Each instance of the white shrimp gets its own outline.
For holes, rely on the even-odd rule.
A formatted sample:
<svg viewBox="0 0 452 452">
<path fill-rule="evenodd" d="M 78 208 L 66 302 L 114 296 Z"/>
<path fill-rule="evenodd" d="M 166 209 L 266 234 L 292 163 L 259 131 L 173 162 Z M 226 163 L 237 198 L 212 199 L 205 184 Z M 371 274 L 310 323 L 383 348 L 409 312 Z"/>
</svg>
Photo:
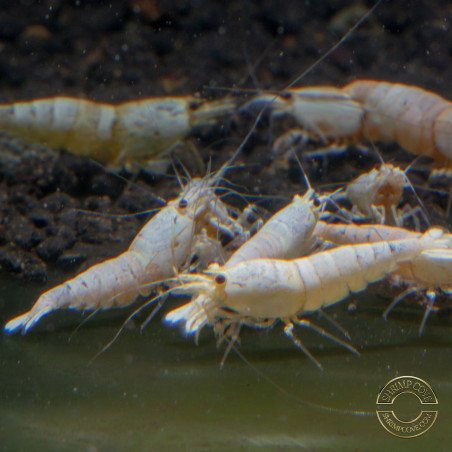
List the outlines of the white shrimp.
<svg viewBox="0 0 452 452">
<path fill-rule="evenodd" d="M 435 287 L 448 291 L 452 288 L 452 261 L 451 257 L 452 247 L 452 233 L 443 232 L 443 240 L 446 246 L 439 249 L 432 248 L 421 253 L 412 260 L 400 264 L 395 274 L 407 282 L 415 283 L 425 289 L 431 289 Z M 402 228 L 380 225 L 342 225 L 328 224 L 319 220 L 316 226 L 314 234 L 323 239 L 339 245 L 366 243 L 374 243 L 382 241 L 388 241 L 408 239 L 412 240 L 420 238 L 423 234 Z"/>
<path fill-rule="evenodd" d="M 263 258 L 269 258 L 290 259 L 303 256 L 311 252 L 315 245 L 315 239 L 312 235 L 318 218 L 318 207 L 315 207 L 316 198 L 312 189 L 309 189 L 304 196 L 295 195 L 291 203 L 273 215 L 257 233 L 240 247 L 225 263 L 225 267 L 230 267 L 242 262 L 254 259 Z"/>
<path fill-rule="evenodd" d="M 401 169 L 390 164 L 383 164 L 376 168 L 372 169 L 370 172 L 364 173 L 347 185 L 345 195 L 359 212 L 379 223 L 401 226 L 403 222 L 402 216 L 397 209 L 402 199 L 404 187 L 411 185 L 405 173 Z"/>
<path fill-rule="evenodd" d="M 399 267 L 392 273 L 392 277 L 409 285 L 408 289 L 394 299 L 384 313 L 385 317 L 403 298 L 412 293 L 424 293 L 428 300 L 426 312 L 420 326 L 420 333 L 422 333 L 429 314 L 433 307 L 438 291 L 452 295 L 452 234 L 444 233 L 445 248 L 425 250 L 407 262 L 400 263 Z M 353 243 L 359 243 L 378 242 L 384 240 L 414 239 L 420 238 L 422 234 L 401 228 L 378 225 L 332 225 L 319 221 L 314 232 L 323 239 L 341 245 Z"/>
<path fill-rule="evenodd" d="M 236 105 L 229 99 L 210 102 L 190 96 L 179 97 L 158 97 L 126 102 L 115 105 L 68 97 L 53 97 L 25 102 L 18 102 L 0 105 L 0 130 L 14 134 L 28 141 L 42 143 L 51 148 L 64 148 L 76 154 L 91 157 L 102 163 L 110 163 L 118 166 L 129 162 L 152 161 L 161 156 L 189 134 L 194 127 L 212 124 L 221 116 L 232 112 Z"/>
<path fill-rule="evenodd" d="M 171 201 L 161 211 L 148 221 L 135 238 L 127 251 L 117 257 L 95 265 L 74 278 L 59 285 L 42 294 L 30 311 L 9 321 L 4 328 L 9 333 L 21 330 L 25 333 L 42 317 L 52 311 L 64 308 L 81 309 L 103 309 L 115 306 L 125 306 L 131 303 L 140 295 L 148 295 L 154 282 L 170 278 L 176 269 L 183 268 L 189 261 L 197 234 L 211 231 L 213 241 L 217 238 L 218 230 L 214 225 L 219 225 L 233 235 L 242 233 L 241 226 L 228 216 L 227 208 L 217 197 L 212 186 L 220 178 L 217 174 L 205 180 L 199 179 L 191 180 L 180 196 Z"/>
<path fill-rule="evenodd" d="M 357 225 L 353 224 L 330 224 L 323 221 L 318 221 L 314 231 L 314 235 L 320 238 L 331 242 L 337 245 L 345 245 L 384 241 L 389 241 L 405 239 L 414 239 L 422 237 L 422 233 L 408 230 L 404 228 L 378 224 L 361 224 Z"/>
<path fill-rule="evenodd" d="M 343 92 L 347 94 L 355 101 L 360 103 L 366 112 L 360 133 L 365 139 L 380 141 L 394 141 L 407 150 L 417 154 L 430 156 L 439 164 L 449 168 L 452 164 L 452 137 L 451 133 L 452 117 L 452 102 L 434 93 L 416 86 L 372 80 L 357 80 L 342 88 Z"/>
<path fill-rule="evenodd" d="M 291 203 L 271 217 L 257 233 L 234 252 L 224 264 L 224 268 L 228 268 L 249 260 L 264 258 L 290 259 L 303 256 L 311 252 L 318 242 L 312 235 L 318 218 L 318 208 L 314 206 L 316 199 L 314 191 L 310 188 L 303 196 L 295 195 Z M 206 314 L 203 321 L 208 321 Z M 200 316 L 204 313 L 200 312 Z"/>
<path fill-rule="evenodd" d="M 452 103 L 438 95 L 415 86 L 371 80 L 358 80 L 342 88 L 324 86 L 290 89 L 277 96 L 271 95 L 258 96 L 245 105 L 244 110 L 260 106 L 270 106 L 275 115 L 290 114 L 304 130 L 295 129 L 289 132 L 289 140 L 293 141 L 295 136 L 310 134 L 325 144 L 332 142 L 356 143 L 363 139 L 387 142 L 396 142 L 409 151 L 417 154 L 430 156 L 440 165 L 450 168 L 452 164 Z M 278 141 L 284 143 L 285 138 Z M 279 146 L 275 144 L 276 152 Z"/>
<path fill-rule="evenodd" d="M 358 292 L 366 288 L 369 283 L 377 281 L 396 269 L 399 264 L 414 258 L 424 251 L 446 248 L 448 243 L 443 238 L 443 232 L 438 229 L 432 229 L 419 238 L 340 247 L 295 260 L 259 259 L 244 262 L 231 267 L 212 266 L 205 274 L 189 275 L 180 275 L 180 281 L 185 284 L 170 290 L 173 294 L 190 294 L 195 298 L 185 305 L 168 313 L 165 319 L 171 323 L 184 322 L 186 333 L 197 333 L 207 324 L 215 325 L 226 321 L 226 326 L 222 326 L 222 331 L 232 331 L 232 340 L 236 339 L 238 327 L 242 324 L 267 327 L 280 320 L 285 324 L 284 330 L 297 346 L 308 352 L 293 332 L 294 324 L 311 326 L 310 322 L 301 318 L 305 314 L 335 303 L 343 299 L 351 292 Z M 323 329 L 321 334 L 328 335 Z"/>
</svg>

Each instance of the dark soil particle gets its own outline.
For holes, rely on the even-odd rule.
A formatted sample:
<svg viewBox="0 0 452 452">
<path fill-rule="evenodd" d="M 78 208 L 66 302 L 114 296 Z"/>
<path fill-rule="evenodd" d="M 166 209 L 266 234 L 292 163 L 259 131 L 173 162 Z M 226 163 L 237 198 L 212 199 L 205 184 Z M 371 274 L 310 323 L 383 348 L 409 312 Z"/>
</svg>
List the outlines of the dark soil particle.
<svg viewBox="0 0 452 452">
<path fill-rule="evenodd" d="M 340 0 L 322 1 L 233 0 L 226 2 L 175 0 L 117 0 L 103 1 L 45 0 L 37 2 L 0 0 L 0 103 L 56 95 L 68 95 L 115 102 L 152 95 L 199 94 L 210 98 L 228 95 L 228 87 L 278 89 L 285 86 L 327 51 L 374 2 Z M 177 194 L 179 188 L 176 177 L 154 173 L 147 168 L 106 168 L 91 160 L 60 151 L 54 152 L 42 146 L 26 144 L 19 138 L 0 135 L 0 269 L 18 278 L 44 280 L 52 267 L 64 268 L 72 274 L 125 249 L 150 215 L 129 216 L 133 213 L 158 208 Z M 327 58 L 301 80 L 304 85 L 327 84 L 340 86 L 356 78 L 371 78 L 417 84 L 452 98 L 451 36 L 452 6 L 448 0 L 384 0 L 369 19 Z M 249 194 L 266 194 L 275 198 L 258 200 L 259 205 L 274 211 L 283 205 L 293 194 L 305 190 L 296 161 L 277 167 L 269 155 L 270 144 L 287 127 L 284 122 L 271 124 L 268 118 L 259 125 L 246 145 L 239 160 L 243 165 L 228 174 L 232 182 Z M 238 114 L 216 127 L 197 131 L 191 138 L 206 162 L 211 159 L 213 169 L 218 168 L 232 153 L 252 126 L 255 117 Z M 305 158 L 305 165 L 312 182 L 317 188 L 349 181 L 378 162 L 378 158 L 352 146 L 348 152 L 323 158 Z M 452 221 L 444 216 L 448 196 L 422 191 L 423 198 L 436 222 L 446 226 Z M 408 163 L 412 159 L 395 146 L 385 147 L 385 159 Z M 428 172 L 416 172 L 417 184 L 427 186 Z M 439 178 L 431 181 L 446 193 L 450 183 Z"/>
<path fill-rule="evenodd" d="M 72 240 L 59 236 L 55 236 L 53 237 L 48 237 L 37 246 L 36 251 L 38 256 L 42 259 L 47 262 L 52 262 L 56 260 L 64 251 L 72 246 L 75 242 L 75 236 Z"/>
</svg>

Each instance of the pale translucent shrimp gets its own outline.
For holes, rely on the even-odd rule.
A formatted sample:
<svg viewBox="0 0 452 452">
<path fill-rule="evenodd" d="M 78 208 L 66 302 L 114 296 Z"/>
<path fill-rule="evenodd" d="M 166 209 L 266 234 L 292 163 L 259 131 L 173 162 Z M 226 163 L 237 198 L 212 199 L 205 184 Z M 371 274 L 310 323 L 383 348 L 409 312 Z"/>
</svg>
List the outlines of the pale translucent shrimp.
<svg viewBox="0 0 452 452">
<path fill-rule="evenodd" d="M 364 112 L 361 104 L 337 88 L 325 86 L 299 88 L 292 88 L 278 95 L 261 95 L 247 103 L 242 109 L 246 111 L 251 109 L 269 107 L 273 116 L 288 115 L 292 116 L 303 129 L 325 144 L 331 141 L 350 138 L 357 134 L 363 120 Z"/>
<path fill-rule="evenodd" d="M 414 239 L 422 237 L 422 233 L 408 230 L 408 229 L 386 225 L 375 225 L 371 224 L 367 225 L 363 224 L 358 225 L 352 224 L 330 224 L 323 221 L 318 221 L 315 229 L 314 234 L 320 238 L 331 242 L 338 245 L 344 245 L 384 241 L 388 241 L 404 239 Z"/>
<path fill-rule="evenodd" d="M 405 297 L 410 294 L 424 292 L 428 300 L 427 308 L 420 327 L 420 332 L 422 332 L 429 314 L 433 307 L 438 291 L 452 295 L 452 234 L 444 233 L 445 248 L 425 250 L 409 261 L 401 263 L 396 271 L 391 275 L 409 285 L 408 289 L 394 299 L 390 306 L 385 310 L 384 317 Z M 382 241 L 387 240 L 414 239 L 420 238 L 422 234 L 405 229 L 379 225 L 332 225 L 319 221 L 314 232 L 323 239 L 340 245 Z"/>
<path fill-rule="evenodd" d="M 216 325 L 221 324 L 221 330 L 233 340 L 237 338 L 240 325 L 245 324 L 261 327 L 271 326 L 280 319 L 285 325 L 284 330 L 297 346 L 309 353 L 293 332 L 294 325 L 312 326 L 310 322 L 301 316 L 341 301 L 351 292 L 358 292 L 366 288 L 369 283 L 377 281 L 396 269 L 399 264 L 413 259 L 423 251 L 446 248 L 447 244 L 443 238 L 443 232 L 438 229 L 432 229 L 419 238 L 346 246 L 322 252 L 296 260 L 258 259 L 244 262 L 231 267 L 212 266 L 205 274 L 189 275 L 180 275 L 181 286 L 171 289 L 171 293 L 192 295 L 194 299 L 185 305 L 168 313 L 165 319 L 171 323 L 184 323 L 186 333 L 197 333 L 208 324 Z M 323 329 L 322 334 L 327 334 Z"/>
<path fill-rule="evenodd" d="M 433 249 L 424 251 L 414 259 L 406 263 L 402 263 L 394 274 L 397 275 L 405 281 L 411 283 L 415 283 L 420 287 L 425 289 L 440 288 L 445 291 L 449 291 L 452 287 L 452 234 L 444 232 L 443 239 L 446 246 L 439 249 Z M 319 220 L 316 226 L 314 234 L 323 239 L 339 245 L 366 243 L 374 243 L 382 241 L 410 239 L 415 239 L 420 238 L 423 234 L 402 228 L 380 225 L 342 225 L 328 224 Z"/>
<path fill-rule="evenodd" d="M 347 185 L 345 191 L 345 195 L 359 212 L 379 223 L 401 226 L 404 220 L 397 209 L 402 199 L 404 188 L 410 184 L 404 171 L 390 164 L 383 164 L 376 168 L 372 169 L 370 172 L 364 173 Z"/>
<path fill-rule="evenodd" d="M 227 208 L 216 196 L 212 187 L 219 176 L 215 175 L 208 180 L 192 179 L 180 196 L 171 201 L 142 228 L 127 251 L 117 257 L 95 265 L 74 278 L 59 285 L 42 294 L 30 311 L 9 321 L 5 327 L 6 332 L 13 332 L 19 330 L 26 332 L 42 317 L 52 311 L 63 308 L 82 309 L 103 309 L 115 306 L 125 306 L 131 303 L 140 295 L 149 295 L 151 283 L 169 278 L 174 275 L 174 271 L 184 266 L 192 255 L 191 250 L 197 234 L 207 231 L 211 231 L 213 241 L 217 237 L 218 229 L 212 225 L 220 225 L 225 229 L 229 229 L 232 235 L 242 232 L 240 226 L 229 218 Z"/>
<path fill-rule="evenodd" d="M 230 267 L 242 262 L 253 259 L 264 258 L 269 258 L 290 259 L 308 254 L 312 250 L 315 245 L 315 239 L 312 235 L 318 218 L 318 208 L 315 207 L 315 194 L 310 188 L 304 196 L 295 195 L 291 203 L 273 215 L 257 233 L 240 247 L 225 263 L 225 267 Z"/>
<path fill-rule="evenodd" d="M 76 154 L 92 157 L 100 162 L 118 165 L 129 162 L 149 161 L 157 159 L 192 132 L 194 127 L 212 124 L 221 116 L 232 112 L 235 104 L 229 99 L 211 102 L 189 96 L 179 97 L 158 97 L 126 102 L 115 105 L 68 97 L 53 97 L 25 102 L 18 102 L 0 105 L 0 130 L 14 134 L 28 141 L 42 143 L 51 148 L 64 148 Z"/>
<path fill-rule="evenodd" d="M 314 136 L 325 144 L 332 142 L 358 142 L 363 139 L 387 142 L 396 142 L 410 152 L 431 157 L 440 165 L 450 168 L 452 164 L 452 103 L 438 95 L 415 86 L 371 80 L 358 80 L 342 88 L 323 86 L 287 90 L 279 95 L 267 95 L 259 96 L 243 107 L 248 109 L 257 105 L 268 105 L 275 114 L 290 114 L 304 130 Z M 290 141 L 297 133 L 290 131 Z"/>
<path fill-rule="evenodd" d="M 364 121 L 361 127 L 361 135 L 367 139 L 386 142 L 393 141 L 414 154 L 431 156 L 438 163 L 447 167 L 452 167 L 452 136 L 451 132 L 452 120 L 452 102 L 434 93 L 415 86 L 381 81 L 365 80 L 358 80 L 342 88 L 343 92 L 349 95 L 351 99 L 361 104 L 365 112 Z"/>
<path fill-rule="evenodd" d="M 224 264 L 224 268 L 228 268 L 249 260 L 264 258 L 290 259 L 303 256 L 311 252 L 318 241 L 312 236 L 318 217 L 318 208 L 314 206 L 316 198 L 313 190 L 309 189 L 304 196 L 295 195 L 291 203 L 273 215 L 257 233 L 234 252 Z M 207 315 L 203 320 L 208 321 Z M 204 313 L 200 312 L 200 316 Z"/>
</svg>

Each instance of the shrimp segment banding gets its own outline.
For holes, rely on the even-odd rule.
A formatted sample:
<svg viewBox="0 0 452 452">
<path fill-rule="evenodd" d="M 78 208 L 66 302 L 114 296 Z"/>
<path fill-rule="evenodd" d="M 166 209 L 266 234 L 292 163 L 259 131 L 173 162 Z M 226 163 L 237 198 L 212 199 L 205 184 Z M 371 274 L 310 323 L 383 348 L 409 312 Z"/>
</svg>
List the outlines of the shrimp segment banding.
<svg viewBox="0 0 452 452">
<path fill-rule="evenodd" d="M 16 134 L 28 140 L 41 142 L 51 147 L 63 147 L 78 154 L 90 156 L 104 163 L 120 164 L 125 162 L 151 160 L 161 155 L 189 134 L 195 126 L 213 124 L 220 116 L 234 112 L 237 103 L 229 98 L 212 101 L 204 101 L 192 96 L 175 97 L 158 97 L 126 102 L 115 105 L 68 97 L 56 97 L 0 105 L 0 130 Z M 282 95 L 260 95 L 245 104 L 245 110 L 258 106 L 270 106 L 275 114 L 288 114 L 293 116 L 300 126 L 324 143 L 334 141 L 357 142 L 363 139 L 396 143 L 414 154 L 431 156 L 441 167 L 452 168 L 452 103 L 439 95 L 416 86 L 372 80 L 358 80 L 340 88 L 325 86 L 287 89 Z"/>
<path fill-rule="evenodd" d="M 228 217 L 226 206 L 217 198 L 212 186 L 218 179 L 216 175 L 206 180 L 192 179 L 180 196 L 171 201 L 161 211 L 148 221 L 138 234 L 127 251 L 120 255 L 92 267 L 74 278 L 59 285 L 42 294 L 30 311 L 9 321 L 5 327 L 6 332 L 13 332 L 17 330 L 27 331 L 43 316 L 54 310 L 62 308 L 85 309 L 101 309 L 117 306 L 125 306 L 131 303 L 140 295 L 147 295 L 150 291 L 149 285 L 157 281 L 164 280 L 173 277 L 175 269 L 183 268 L 191 256 L 192 246 L 201 231 L 211 231 L 213 235 L 212 240 L 216 239 L 217 232 L 212 226 L 213 217 L 223 227 L 232 229 L 232 234 L 241 232 L 241 227 Z"/>
<path fill-rule="evenodd" d="M 253 237 L 246 242 L 229 258 L 225 264 L 226 267 L 230 267 L 242 262 L 259 258 L 272 258 L 289 259 L 302 256 L 309 253 L 314 246 L 316 239 L 312 236 L 318 217 L 318 210 L 314 207 L 312 198 L 314 194 L 312 190 L 308 190 L 305 196 L 295 195 L 291 203 L 279 211 L 272 217 L 266 223 Z"/>
<path fill-rule="evenodd" d="M 232 112 L 235 105 L 230 99 L 209 102 L 190 96 L 158 97 L 126 102 L 116 105 L 69 97 L 53 97 L 24 102 L 0 104 L 0 130 L 14 134 L 26 140 L 42 143 L 51 148 L 64 148 L 76 154 L 91 157 L 102 163 L 120 164 L 137 161 L 146 161 L 158 158 L 189 134 L 194 127 L 212 124 L 221 116 Z"/>
<path fill-rule="evenodd" d="M 431 229 L 421 236 L 415 238 L 340 247 L 295 260 L 259 259 L 243 262 L 231 267 L 212 266 L 205 274 L 191 275 L 180 275 L 180 280 L 183 284 L 170 290 L 172 293 L 192 295 L 193 299 L 187 304 L 168 313 L 165 319 L 171 323 L 184 323 L 186 333 L 197 333 L 208 324 L 215 325 L 225 319 L 229 322 L 263 327 L 271 325 L 279 319 L 289 326 L 298 321 L 301 316 L 342 300 L 351 292 L 357 292 L 366 288 L 369 283 L 377 281 L 396 269 L 399 264 L 414 258 L 424 251 L 432 249 L 442 249 L 448 247 L 440 229 Z"/>
<path fill-rule="evenodd" d="M 378 81 L 366 80 L 359 80 L 346 85 L 342 90 L 362 105 L 365 111 L 361 134 L 367 139 L 379 141 L 394 141 L 404 148 L 416 154 L 431 156 L 437 163 L 448 167 L 452 167 L 452 136 L 451 132 L 452 120 L 452 103 L 436 94 L 416 86 Z"/>
<path fill-rule="evenodd" d="M 268 105 L 276 115 L 284 113 L 292 115 L 300 126 L 324 143 L 335 141 L 358 142 L 363 139 L 386 142 L 395 142 L 407 150 L 419 155 L 431 156 L 440 167 L 452 168 L 452 103 L 436 94 L 415 86 L 371 80 L 358 80 L 340 88 L 325 86 L 289 89 L 280 95 L 265 95 L 259 96 L 247 103 L 243 109 L 249 109 L 257 105 Z"/>
<path fill-rule="evenodd" d="M 407 283 L 415 284 L 420 290 L 424 289 L 431 290 L 437 288 L 449 293 L 452 289 L 452 233 L 443 232 L 443 241 L 445 245 L 438 249 L 434 248 L 424 251 L 409 261 L 401 263 L 398 268 L 393 274 Z M 355 243 L 377 242 L 385 240 L 396 240 L 421 238 L 422 234 L 402 228 L 379 225 L 339 225 L 329 224 L 320 221 L 316 224 L 315 234 L 321 238 L 332 242 L 338 245 L 343 245 Z"/>
</svg>

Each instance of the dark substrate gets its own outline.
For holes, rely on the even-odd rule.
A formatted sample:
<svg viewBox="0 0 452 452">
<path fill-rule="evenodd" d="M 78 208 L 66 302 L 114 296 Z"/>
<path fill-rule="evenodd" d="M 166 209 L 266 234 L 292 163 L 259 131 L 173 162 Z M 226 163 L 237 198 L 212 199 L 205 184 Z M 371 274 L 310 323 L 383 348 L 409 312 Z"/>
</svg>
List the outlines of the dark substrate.
<svg viewBox="0 0 452 452">
<path fill-rule="evenodd" d="M 114 102 L 147 96 L 198 93 L 205 97 L 218 97 L 229 93 L 218 88 L 228 87 L 277 89 L 283 87 L 313 63 L 343 35 L 372 2 L 335 1 L 231 1 L 227 2 L 162 0 L 98 1 L 4 1 L 0 2 L 0 101 L 4 102 L 63 94 Z M 92 161 L 60 151 L 54 152 L 2 134 L 0 141 L 0 269 L 16 277 L 45 281 L 50 269 L 64 269 L 70 275 L 125 249 L 149 215 L 126 217 L 122 215 L 156 208 L 179 192 L 175 176 L 156 174 L 142 168 L 105 168 Z M 452 98 L 451 37 L 452 7 L 449 1 L 383 1 L 369 19 L 331 55 L 303 78 L 301 84 L 329 84 L 340 86 L 356 78 L 371 78 L 417 84 Z M 261 200 L 260 205 L 274 212 L 295 193 L 305 190 L 301 176 L 293 162 L 286 168 L 273 166 L 269 154 L 270 144 L 279 132 L 264 120 L 258 127 L 238 160 L 245 165 L 229 173 L 229 178 L 248 194 L 274 195 L 274 200 Z M 211 158 L 214 168 L 219 167 L 237 147 L 253 123 L 253 118 L 238 114 L 211 130 L 201 130 L 189 139 L 199 148 L 205 161 Z M 377 157 L 351 148 L 348 153 L 325 159 L 306 160 L 306 165 L 313 184 L 318 187 L 348 181 L 377 162 Z M 446 226 L 451 221 L 444 216 L 447 199 L 435 193 L 421 192 L 435 222 Z M 408 164 L 412 157 L 390 145 L 384 157 Z M 415 182 L 425 186 L 428 174 L 422 171 L 414 174 Z"/>
</svg>

